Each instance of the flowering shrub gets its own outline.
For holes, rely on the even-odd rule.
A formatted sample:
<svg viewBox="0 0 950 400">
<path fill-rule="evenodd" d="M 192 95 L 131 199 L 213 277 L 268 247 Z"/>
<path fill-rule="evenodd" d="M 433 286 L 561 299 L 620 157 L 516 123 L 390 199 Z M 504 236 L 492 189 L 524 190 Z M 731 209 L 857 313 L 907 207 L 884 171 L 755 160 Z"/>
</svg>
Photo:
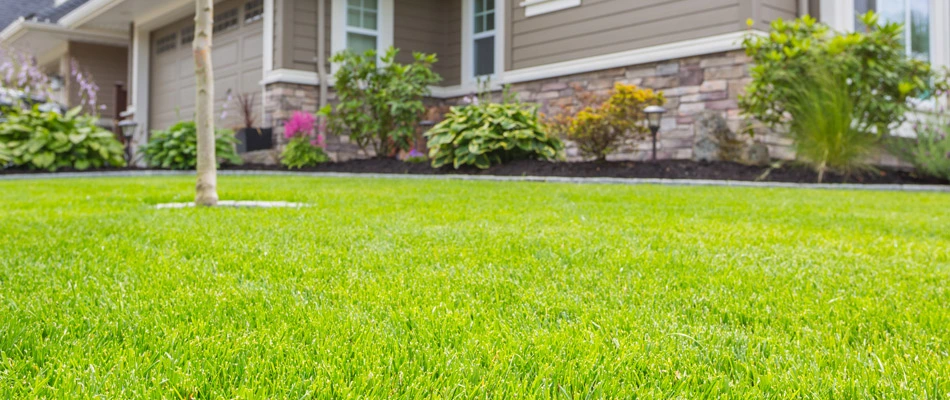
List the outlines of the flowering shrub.
<svg viewBox="0 0 950 400">
<path fill-rule="evenodd" d="M 326 122 L 322 119 L 319 128 L 319 132 L 315 132 L 316 119 L 314 115 L 298 111 L 284 124 L 284 137 L 290 140 L 281 155 L 281 163 L 290 169 L 297 169 L 305 167 L 311 167 L 329 161 L 329 157 L 325 154 L 325 138 Z"/>
<path fill-rule="evenodd" d="M 617 83 L 610 97 L 604 100 L 589 94 L 580 97 L 578 105 L 564 107 L 561 113 L 550 120 L 549 124 L 552 131 L 564 134 L 578 145 L 581 154 L 602 161 L 620 145 L 624 139 L 630 138 L 639 139 L 648 132 L 643 111 L 649 105 L 664 105 L 666 100 L 663 94 L 649 89 L 641 89 L 636 86 Z M 573 117 L 571 116 L 576 109 L 581 109 Z"/>
<path fill-rule="evenodd" d="M 381 55 L 371 49 L 362 55 L 346 51 L 335 55 L 331 60 L 340 66 L 335 74 L 335 88 L 340 102 L 334 107 L 328 106 L 321 110 L 321 115 L 328 116 L 332 132 L 348 135 L 362 150 L 371 145 L 378 155 L 388 157 L 395 156 L 399 150 L 409 150 L 421 115 L 425 110 L 422 99 L 429 94 L 429 87 L 442 79 L 432 70 L 432 66 L 437 60 L 435 56 L 414 52 L 412 64 L 402 64 L 395 61 L 398 50 L 391 48 Z"/>
</svg>

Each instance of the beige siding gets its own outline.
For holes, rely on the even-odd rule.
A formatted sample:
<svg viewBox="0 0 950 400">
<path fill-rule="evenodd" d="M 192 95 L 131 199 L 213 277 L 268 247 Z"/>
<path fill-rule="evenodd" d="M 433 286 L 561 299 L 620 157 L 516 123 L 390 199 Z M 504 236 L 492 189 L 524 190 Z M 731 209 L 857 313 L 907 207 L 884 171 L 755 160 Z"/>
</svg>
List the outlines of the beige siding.
<svg viewBox="0 0 950 400">
<path fill-rule="evenodd" d="M 747 19 L 755 20 L 759 29 L 777 17 L 789 19 L 797 15 L 797 0 L 584 0 L 581 6 L 528 18 L 520 1 L 509 1 L 510 13 L 510 34 L 507 46 L 508 69 L 518 69 L 625 51 L 739 31 L 745 28 Z"/>
<path fill-rule="evenodd" d="M 115 107 L 115 87 L 116 83 L 126 84 L 127 74 L 127 51 L 126 47 L 111 46 L 76 42 L 69 42 L 68 55 L 77 61 L 81 70 L 92 75 L 94 81 L 99 87 L 97 101 L 99 105 L 104 105 L 105 109 L 98 110 L 103 119 L 111 119 L 117 116 L 117 111 Z M 80 101 L 78 90 L 78 84 L 70 82 L 70 106 L 78 105 Z M 124 111 L 124 107 L 120 107 L 119 112 Z"/>
<path fill-rule="evenodd" d="M 767 26 L 772 21 L 779 18 L 786 20 L 794 20 L 798 15 L 798 4 L 799 0 L 761 0 L 761 5 L 759 9 L 758 20 Z"/>
<path fill-rule="evenodd" d="M 395 4 L 394 27 L 394 46 L 402 50 L 398 61 L 405 62 L 411 61 L 413 52 L 436 53 L 440 61 L 434 69 L 444 78 L 442 85 L 457 85 L 460 81 L 461 49 L 461 0 L 396 0 Z M 317 38 L 317 0 L 277 0 L 276 8 L 277 31 L 275 41 L 275 68 L 284 68 L 316 72 Z M 326 40 L 327 58 L 331 57 L 332 7 L 332 0 L 326 0 Z"/>
<path fill-rule="evenodd" d="M 437 54 L 439 61 L 433 69 L 442 76 L 443 80 L 439 85 L 448 86 L 460 84 L 461 48 L 461 2 L 440 0 L 400 0 L 395 2 L 394 29 L 394 46 L 401 50 L 397 61 L 405 63 L 412 62 L 412 52 L 432 53 Z"/>
<path fill-rule="evenodd" d="M 276 7 L 277 35 L 275 42 L 275 68 L 283 68 L 316 72 L 317 40 L 317 0 L 279 0 L 275 2 Z M 328 60 L 331 54 L 331 32 L 332 0 L 323 0 L 326 2 L 325 15 L 326 24 L 325 45 Z"/>
</svg>

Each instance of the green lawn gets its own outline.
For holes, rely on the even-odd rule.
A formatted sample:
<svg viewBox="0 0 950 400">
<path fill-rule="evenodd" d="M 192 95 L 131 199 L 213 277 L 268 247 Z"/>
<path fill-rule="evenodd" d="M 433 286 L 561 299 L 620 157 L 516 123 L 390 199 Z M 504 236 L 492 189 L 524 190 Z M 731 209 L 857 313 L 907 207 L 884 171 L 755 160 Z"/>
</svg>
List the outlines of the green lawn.
<svg viewBox="0 0 950 400">
<path fill-rule="evenodd" d="M 434 398 L 869 398 L 950 398 L 950 195 L 836 191 L 748 189 L 272 177 L 221 177 L 220 192 L 225 199 L 301 201 L 313 205 L 305 209 L 219 209 L 155 210 L 155 203 L 191 200 L 193 178 L 167 178 L 0 181 L 0 398 Z"/>
</svg>

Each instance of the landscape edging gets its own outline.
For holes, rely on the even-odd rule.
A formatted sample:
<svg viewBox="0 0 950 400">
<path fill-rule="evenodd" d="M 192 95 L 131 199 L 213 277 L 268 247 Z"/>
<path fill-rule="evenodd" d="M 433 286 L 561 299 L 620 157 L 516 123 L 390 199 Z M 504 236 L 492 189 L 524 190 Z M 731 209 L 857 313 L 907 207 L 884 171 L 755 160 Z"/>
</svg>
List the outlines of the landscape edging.
<svg viewBox="0 0 950 400">
<path fill-rule="evenodd" d="M 588 184 L 643 185 L 731 187 L 817 189 L 830 190 L 896 191 L 903 192 L 925 192 L 950 193 L 950 186 L 902 184 L 832 184 L 711 180 L 639 178 L 580 177 L 509 176 L 487 175 L 434 175 L 322 172 L 260 171 L 221 170 L 217 174 L 225 176 L 287 176 L 353 178 L 440 180 L 561 183 Z M 61 179 L 68 178 L 129 177 L 178 176 L 194 175 L 193 171 L 111 171 L 22 174 L 0 175 L 0 180 Z"/>
</svg>

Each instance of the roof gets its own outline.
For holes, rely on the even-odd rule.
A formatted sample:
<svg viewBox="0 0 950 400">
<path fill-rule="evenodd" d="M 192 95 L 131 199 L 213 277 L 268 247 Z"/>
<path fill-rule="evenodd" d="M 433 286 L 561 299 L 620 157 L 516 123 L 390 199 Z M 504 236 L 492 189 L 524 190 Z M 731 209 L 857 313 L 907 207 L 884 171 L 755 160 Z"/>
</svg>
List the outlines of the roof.
<svg viewBox="0 0 950 400">
<path fill-rule="evenodd" d="M 57 22 L 64 16 L 90 0 L 68 0 L 56 7 L 49 7 L 37 13 L 36 16 L 37 20 Z"/>
<path fill-rule="evenodd" d="M 21 17 L 31 20 L 43 22 L 56 22 L 64 16 L 89 0 L 67 0 L 58 6 L 54 6 L 54 0 L 0 0 L 0 30 L 4 29 Z"/>
</svg>

